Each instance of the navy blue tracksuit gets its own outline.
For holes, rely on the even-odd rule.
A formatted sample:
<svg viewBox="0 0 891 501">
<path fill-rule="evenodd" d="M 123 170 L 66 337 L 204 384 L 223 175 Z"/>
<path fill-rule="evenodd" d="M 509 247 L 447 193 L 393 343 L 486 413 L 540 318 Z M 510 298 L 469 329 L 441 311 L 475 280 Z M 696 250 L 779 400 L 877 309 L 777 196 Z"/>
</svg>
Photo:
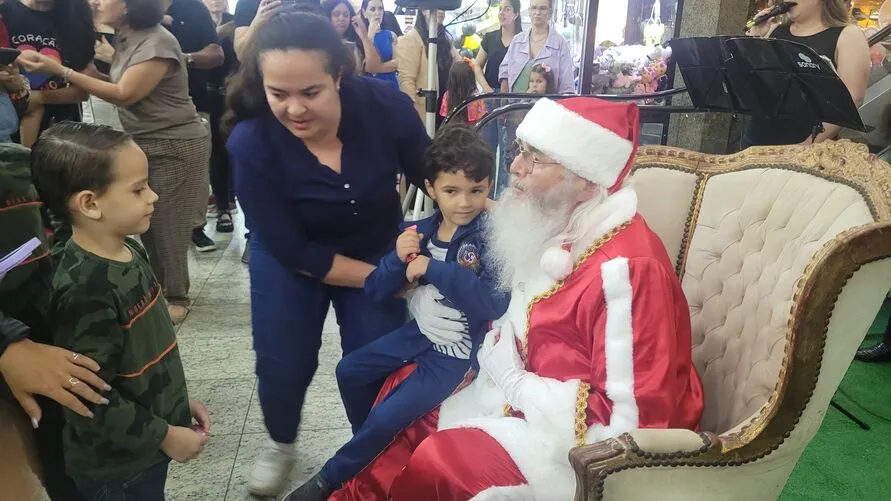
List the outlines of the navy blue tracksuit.
<svg viewBox="0 0 891 501">
<path fill-rule="evenodd" d="M 431 259 L 424 281 L 436 287 L 450 306 L 462 312 L 466 317 L 473 344 L 470 359 L 456 358 L 437 351 L 433 343 L 422 334 L 414 320 L 344 357 L 337 366 L 337 379 L 348 416 L 353 421 L 353 415 L 365 409 L 351 409 L 352 392 L 365 393 L 370 385 L 413 361 L 417 364 L 417 369 L 373 408 L 362 426 L 322 469 L 321 477 L 329 486 L 337 487 L 355 476 L 386 448 L 398 432 L 442 403 L 458 386 L 469 369 L 491 321 L 497 319 L 506 311 L 509 300 L 507 295 L 496 290 L 495 278 L 484 263 L 481 233 L 482 220 L 485 216 L 481 214 L 469 225 L 459 228 L 449 244 L 445 262 Z M 394 251 L 383 258 L 378 268 L 366 280 L 366 293 L 376 300 L 388 300 L 404 286 L 406 266 Z M 436 235 L 441 216 L 437 214 L 417 223 L 417 231 L 423 234 L 422 253 L 428 256 L 427 243 Z"/>
</svg>

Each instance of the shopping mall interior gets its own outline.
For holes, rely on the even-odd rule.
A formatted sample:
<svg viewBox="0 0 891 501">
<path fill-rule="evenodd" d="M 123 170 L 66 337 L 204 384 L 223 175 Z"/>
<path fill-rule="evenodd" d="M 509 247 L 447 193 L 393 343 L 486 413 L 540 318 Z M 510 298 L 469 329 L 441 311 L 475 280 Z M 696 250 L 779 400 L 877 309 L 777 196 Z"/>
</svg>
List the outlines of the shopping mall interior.
<svg viewBox="0 0 891 501">
<path fill-rule="evenodd" d="M 640 196 L 639 210 L 663 241 L 691 307 L 694 361 L 704 381 L 706 407 L 701 430 L 668 430 L 663 434 L 632 434 L 585 443 L 572 450 L 571 463 L 577 477 L 576 501 L 679 500 L 755 500 L 810 501 L 890 499 L 891 479 L 891 363 L 854 360 L 856 352 L 889 339 L 891 260 L 891 29 L 891 0 L 853 0 L 851 17 L 868 39 L 871 61 L 869 83 L 861 106 L 814 95 L 804 82 L 782 98 L 827 115 L 808 114 L 821 127 L 852 109 L 859 126 L 842 128 L 839 145 L 742 147 L 753 109 L 737 92 L 730 77 L 704 83 L 702 67 L 716 72 L 728 69 L 705 56 L 687 57 L 688 67 L 680 68 L 676 40 L 723 35 L 742 36 L 755 13 L 776 3 L 772 0 L 552 0 L 552 25 L 567 43 L 575 69 L 573 84 L 580 93 L 639 103 L 641 133 L 635 182 Z M 166 501 L 244 501 L 255 499 L 247 490 L 251 466 L 272 445 L 260 407 L 252 332 L 250 271 L 244 255 L 250 245 L 242 208 L 234 208 L 234 232 L 216 232 L 211 217 L 205 231 L 217 248 L 210 252 L 188 251 L 192 306 L 176 333 L 190 396 L 205 403 L 213 424 L 203 455 L 187 464 L 172 463 L 166 489 Z M 318 369 L 307 392 L 296 448 L 296 462 L 286 486 L 294 489 L 313 477 L 352 434 L 334 372 L 343 355 L 338 323 L 332 306 L 325 321 Z M 515 128 L 533 105 L 528 96 L 479 97 L 489 115 L 476 125 L 482 137 L 496 137 L 495 170 L 503 177 L 509 163 L 505 129 Z M 499 28 L 498 1 L 463 0 L 461 7 L 445 14 L 451 38 L 460 38 L 466 25 L 481 35 Z M 390 0 L 383 3 L 408 33 L 415 14 Z M 430 212 L 430 201 L 408 198 L 402 208 L 408 219 Z M 521 0 L 523 25 L 529 28 L 530 0 Z M 725 101 L 708 101 L 723 85 Z M 825 75 L 836 69 L 820 62 Z M 227 0 L 233 13 L 239 0 Z M 453 119 L 464 107 L 449 112 Z M 508 181 L 495 178 L 501 189 Z"/>
</svg>

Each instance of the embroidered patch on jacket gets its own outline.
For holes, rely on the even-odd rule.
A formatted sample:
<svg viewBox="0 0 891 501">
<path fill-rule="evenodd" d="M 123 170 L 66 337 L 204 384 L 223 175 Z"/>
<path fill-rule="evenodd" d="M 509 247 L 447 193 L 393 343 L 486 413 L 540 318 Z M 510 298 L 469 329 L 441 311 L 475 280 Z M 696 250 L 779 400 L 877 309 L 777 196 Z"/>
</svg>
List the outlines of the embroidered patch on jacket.
<svg viewBox="0 0 891 501">
<path fill-rule="evenodd" d="M 463 242 L 458 250 L 457 257 L 457 261 L 460 265 L 473 271 L 478 273 L 480 266 L 480 254 L 477 246 L 470 242 Z"/>
</svg>

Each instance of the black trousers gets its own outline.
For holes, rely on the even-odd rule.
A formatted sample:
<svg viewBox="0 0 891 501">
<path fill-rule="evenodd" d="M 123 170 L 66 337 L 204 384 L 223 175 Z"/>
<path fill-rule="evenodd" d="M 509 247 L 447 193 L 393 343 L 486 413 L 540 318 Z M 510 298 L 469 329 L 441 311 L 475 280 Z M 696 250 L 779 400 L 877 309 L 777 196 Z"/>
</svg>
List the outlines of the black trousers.
<svg viewBox="0 0 891 501">
<path fill-rule="evenodd" d="M 207 97 L 207 108 L 209 116 L 211 131 L 210 179 L 212 192 L 216 200 L 217 206 L 220 212 L 228 211 L 228 202 L 233 199 L 232 176 L 225 138 L 221 130 L 221 122 L 225 109 L 224 89 L 218 91 L 209 90 Z"/>
</svg>

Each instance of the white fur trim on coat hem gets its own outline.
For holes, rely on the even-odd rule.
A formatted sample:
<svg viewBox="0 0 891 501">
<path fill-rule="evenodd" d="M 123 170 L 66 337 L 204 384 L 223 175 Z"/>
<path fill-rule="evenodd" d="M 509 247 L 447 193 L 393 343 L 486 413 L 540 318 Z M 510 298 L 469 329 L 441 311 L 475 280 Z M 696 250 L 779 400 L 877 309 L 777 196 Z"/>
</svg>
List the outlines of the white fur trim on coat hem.
<svg viewBox="0 0 891 501">
<path fill-rule="evenodd" d="M 496 487 L 492 487 L 485 490 L 473 497 L 470 501 L 536 501 L 532 489 L 527 485 L 516 485 L 518 486 Z"/>
<path fill-rule="evenodd" d="M 586 442 L 590 443 L 617 436 L 637 428 L 639 421 L 639 411 L 635 393 L 633 344 L 634 340 L 632 303 L 633 291 L 630 279 L 629 262 L 627 258 L 615 258 L 601 265 L 603 289 L 606 303 L 605 350 L 606 376 L 605 391 L 613 405 L 608 426 L 598 425 L 591 426 L 586 434 Z"/>
</svg>

